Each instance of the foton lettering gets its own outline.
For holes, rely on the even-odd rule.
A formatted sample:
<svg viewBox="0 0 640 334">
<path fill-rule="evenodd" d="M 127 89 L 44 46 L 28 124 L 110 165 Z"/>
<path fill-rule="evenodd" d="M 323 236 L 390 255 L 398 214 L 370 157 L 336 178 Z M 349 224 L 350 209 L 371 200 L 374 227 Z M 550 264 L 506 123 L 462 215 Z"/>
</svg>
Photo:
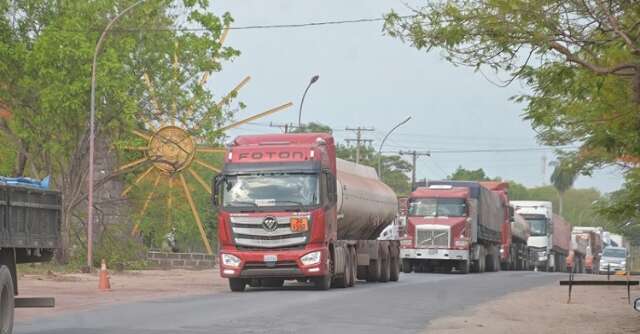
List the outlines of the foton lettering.
<svg viewBox="0 0 640 334">
<path fill-rule="evenodd" d="M 304 160 L 305 156 L 303 152 L 298 151 L 292 152 L 284 151 L 279 152 L 261 152 L 243 153 L 239 153 L 238 160 L 252 159 L 253 160 L 274 160 L 295 159 Z"/>
</svg>

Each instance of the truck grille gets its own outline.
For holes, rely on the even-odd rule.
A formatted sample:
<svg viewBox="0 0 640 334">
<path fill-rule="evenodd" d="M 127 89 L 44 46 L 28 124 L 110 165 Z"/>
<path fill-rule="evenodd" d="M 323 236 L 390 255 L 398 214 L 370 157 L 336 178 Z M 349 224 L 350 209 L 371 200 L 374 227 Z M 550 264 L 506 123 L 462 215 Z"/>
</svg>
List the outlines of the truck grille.
<svg viewBox="0 0 640 334">
<path fill-rule="evenodd" d="M 442 247 L 449 248 L 449 231 L 444 229 L 426 229 L 416 228 L 416 247 L 419 248 Z"/>
<path fill-rule="evenodd" d="M 261 217 L 231 216 L 230 218 L 233 235 L 234 240 L 237 246 L 253 248 L 279 248 L 303 245 L 307 242 L 309 231 L 300 233 L 291 231 L 289 223 L 291 216 L 268 216 L 277 219 L 277 228 L 273 229 L 269 229 L 264 226 L 263 222 L 267 216 Z"/>
</svg>

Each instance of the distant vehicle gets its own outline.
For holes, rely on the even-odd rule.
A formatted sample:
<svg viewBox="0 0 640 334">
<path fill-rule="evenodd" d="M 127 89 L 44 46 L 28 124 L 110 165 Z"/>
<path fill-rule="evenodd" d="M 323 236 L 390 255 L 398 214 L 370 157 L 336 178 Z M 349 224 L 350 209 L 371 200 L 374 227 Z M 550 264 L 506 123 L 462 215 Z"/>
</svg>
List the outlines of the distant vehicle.
<svg viewBox="0 0 640 334">
<path fill-rule="evenodd" d="M 528 239 L 528 247 L 533 261 L 530 262 L 531 269 L 550 271 L 565 271 L 566 267 L 566 259 L 571 249 L 571 226 L 561 217 L 552 213 L 552 203 L 547 201 L 511 201 L 511 204 L 517 213 L 523 216 L 528 222 L 530 229 L 530 235 Z"/>
<path fill-rule="evenodd" d="M 602 227 L 590 227 L 574 226 L 572 229 L 572 234 L 579 238 L 585 239 L 587 242 L 586 252 L 584 268 L 587 273 L 596 273 L 599 271 L 600 257 L 603 248 L 602 235 L 605 233 Z"/>
<path fill-rule="evenodd" d="M 59 248 L 61 212 L 62 208 L 60 192 L 48 190 L 48 179 L 41 181 L 23 178 L 8 178 L 0 177 L 0 334 L 11 334 L 13 329 L 14 307 L 53 307 L 54 302 L 53 298 L 15 298 L 18 293 L 18 286 L 17 263 L 32 263 L 49 261 L 53 256 L 55 248 Z"/>
<path fill-rule="evenodd" d="M 227 149 L 224 168 L 214 181 L 214 201 L 218 208 L 218 235 L 220 247 L 220 275 L 229 280 L 230 291 L 244 291 L 246 286 L 281 287 L 285 280 L 311 281 L 320 290 L 338 287 L 343 288 L 353 286 L 356 279 L 385 282 L 399 280 L 399 240 L 376 240 L 382 230 L 397 218 L 398 205 L 395 192 L 379 179 L 374 168 L 336 158 L 334 138 L 324 133 L 305 133 L 238 136 Z"/>
<path fill-rule="evenodd" d="M 503 213 L 503 220 L 501 230 L 501 235 L 500 260 L 502 270 L 524 270 L 528 269 L 528 253 L 527 243 L 529 231 L 528 226 L 525 221 L 517 219 L 522 217 L 514 217 L 514 210 L 510 205 L 508 191 L 509 183 L 500 181 L 483 181 L 479 184 L 493 192 L 499 197 Z"/>
<path fill-rule="evenodd" d="M 599 272 L 602 274 L 613 273 L 626 270 L 626 262 L 628 253 L 626 248 L 622 247 L 606 247 L 603 251 L 600 261 L 600 265 Z"/>
<path fill-rule="evenodd" d="M 496 271 L 500 270 L 500 248 L 502 243 L 501 232 L 505 214 L 499 196 L 476 182 L 462 181 L 429 181 L 428 187 L 418 188 L 410 195 L 407 222 L 407 238 L 401 241 L 402 270 L 406 273 L 413 271 L 454 270 L 463 273 L 472 272 Z"/>
</svg>

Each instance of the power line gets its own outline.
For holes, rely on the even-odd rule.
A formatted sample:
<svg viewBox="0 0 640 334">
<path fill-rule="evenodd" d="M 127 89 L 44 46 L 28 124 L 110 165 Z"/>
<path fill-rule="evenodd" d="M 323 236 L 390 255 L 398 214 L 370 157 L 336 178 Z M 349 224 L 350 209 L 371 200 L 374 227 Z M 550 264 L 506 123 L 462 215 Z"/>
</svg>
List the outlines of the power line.
<svg viewBox="0 0 640 334">
<path fill-rule="evenodd" d="M 229 27 L 229 30 L 253 30 L 276 29 L 280 29 L 301 28 L 322 26 L 337 25 L 352 24 L 376 22 L 386 21 L 384 17 L 379 17 L 377 18 L 364 18 L 340 20 L 333 20 L 301 23 L 281 24 L 252 25 Z M 167 32 L 171 31 L 180 32 L 196 32 L 209 31 L 209 29 L 203 28 L 167 28 L 161 27 L 155 28 L 115 28 L 110 31 L 115 32 Z M 71 30 L 61 29 L 58 31 L 69 32 L 75 32 L 98 31 L 96 30 Z M 400 16 L 400 18 L 411 18 L 417 15 L 406 15 L 404 16 Z"/>
<path fill-rule="evenodd" d="M 506 148 L 484 149 L 466 149 L 454 150 L 456 149 L 448 150 L 445 149 L 441 150 L 430 150 L 431 153 L 445 154 L 462 153 L 488 153 L 511 152 L 521 152 L 544 151 L 550 151 L 560 149 L 579 149 L 579 146 L 558 146 L 556 147 L 541 147 L 519 148 Z M 394 153 L 394 151 L 385 151 L 382 153 Z"/>
</svg>

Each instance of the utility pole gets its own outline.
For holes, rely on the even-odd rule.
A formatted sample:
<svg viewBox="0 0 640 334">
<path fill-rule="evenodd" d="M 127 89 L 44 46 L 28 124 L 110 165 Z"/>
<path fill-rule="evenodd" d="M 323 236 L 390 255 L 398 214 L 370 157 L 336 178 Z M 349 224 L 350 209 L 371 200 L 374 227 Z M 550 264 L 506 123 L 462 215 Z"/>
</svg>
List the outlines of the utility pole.
<svg viewBox="0 0 640 334">
<path fill-rule="evenodd" d="M 416 178 L 416 169 L 417 157 L 420 156 L 428 156 L 430 157 L 431 155 L 429 151 L 415 151 L 417 150 L 409 151 L 401 151 L 403 150 L 399 151 L 399 155 L 411 155 L 412 157 L 412 171 L 411 186 L 411 190 L 413 190 L 415 186 Z"/>
<path fill-rule="evenodd" d="M 356 128 L 350 128 L 348 127 L 344 130 L 356 132 L 356 138 L 354 139 L 345 139 L 346 143 L 356 142 L 356 163 L 359 163 L 360 159 L 360 151 L 361 143 L 370 143 L 373 141 L 370 139 L 363 139 L 362 136 L 362 132 L 365 131 L 375 131 L 375 129 L 373 128 L 368 128 L 359 126 Z"/>
</svg>

